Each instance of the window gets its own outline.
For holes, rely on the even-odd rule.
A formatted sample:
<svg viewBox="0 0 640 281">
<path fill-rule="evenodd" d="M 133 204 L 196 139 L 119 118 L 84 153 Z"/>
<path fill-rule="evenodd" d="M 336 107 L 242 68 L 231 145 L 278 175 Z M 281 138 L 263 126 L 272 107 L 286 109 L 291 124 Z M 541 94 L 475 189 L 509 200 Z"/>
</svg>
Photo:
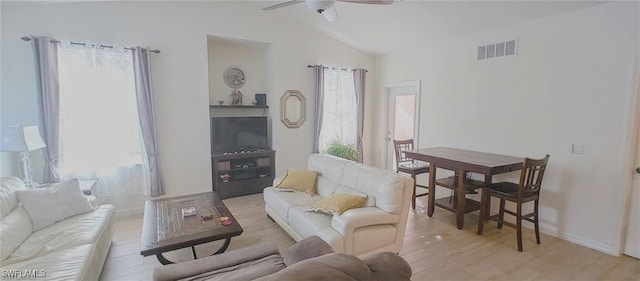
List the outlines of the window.
<svg viewBox="0 0 640 281">
<path fill-rule="evenodd" d="M 327 68 L 324 74 L 324 107 L 322 127 L 319 140 L 319 147 L 320 151 L 325 151 L 333 140 L 337 140 L 345 144 L 356 146 L 357 136 L 357 107 L 355 90 L 354 85 L 354 76 L 352 70 L 347 70 L 332 68 Z"/>
<path fill-rule="evenodd" d="M 63 178 L 74 177 L 97 177 L 111 174 L 121 167 L 126 167 L 142 163 L 142 145 L 136 99 L 132 53 L 121 48 L 104 48 L 77 45 L 61 42 L 58 57 L 60 96 L 60 170 Z"/>
</svg>

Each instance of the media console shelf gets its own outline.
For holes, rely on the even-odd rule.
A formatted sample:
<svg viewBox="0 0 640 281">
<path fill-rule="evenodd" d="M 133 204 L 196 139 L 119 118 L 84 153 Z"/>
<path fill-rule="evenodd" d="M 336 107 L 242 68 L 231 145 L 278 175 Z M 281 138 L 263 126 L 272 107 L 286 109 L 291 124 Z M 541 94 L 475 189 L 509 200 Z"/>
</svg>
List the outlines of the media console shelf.
<svg viewBox="0 0 640 281">
<path fill-rule="evenodd" d="M 236 153 L 216 155 L 212 155 L 213 185 L 213 189 L 221 199 L 257 193 L 261 193 L 265 187 L 272 185 L 275 173 L 275 151 L 271 150 L 263 151 Z"/>
</svg>

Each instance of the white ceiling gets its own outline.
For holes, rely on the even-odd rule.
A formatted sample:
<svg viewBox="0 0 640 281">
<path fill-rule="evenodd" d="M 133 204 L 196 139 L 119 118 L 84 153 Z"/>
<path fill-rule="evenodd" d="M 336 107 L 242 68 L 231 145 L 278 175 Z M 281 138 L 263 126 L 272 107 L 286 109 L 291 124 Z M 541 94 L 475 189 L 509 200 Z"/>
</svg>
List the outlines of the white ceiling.
<svg viewBox="0 0 640 281">
<path fill-rule="evenodd" d="M 440 40 L 475 33 L 481 31 L 520 23 L 585 8 L 607 2 L 583 1 L 429 1 L 397 1 L 391 5 L 370 5 L 340 2 L 335 3 L 339 19 L 332 23 L 326 22 L 323 16 L 312 11 L 303 3 L 265 12 L 272 13 L 288 18 L 294 22 L 311 27 L 354 47 L 373 54 L 383 54 L 392 53 L 408 45 L 421 45 Z M 257 2 L 258 9 L 286 1 L 263 1 Z"/>
</svg>

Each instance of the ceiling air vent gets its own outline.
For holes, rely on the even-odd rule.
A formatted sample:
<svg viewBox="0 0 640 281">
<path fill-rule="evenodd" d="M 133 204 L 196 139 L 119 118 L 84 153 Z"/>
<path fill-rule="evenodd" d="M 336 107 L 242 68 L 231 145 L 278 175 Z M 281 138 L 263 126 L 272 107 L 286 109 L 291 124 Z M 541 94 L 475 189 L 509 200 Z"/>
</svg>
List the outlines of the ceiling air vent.
<svg viewBox="0 0 640 281">
<path fill-rule="evenodd" d="M 494 43 L 494 44 L 483 45 L 478 47 L 477 60 L 483 60 L 496 58 L 516 55 L 516 40 L 510 40 L 510 41 Z"/>
</svg>

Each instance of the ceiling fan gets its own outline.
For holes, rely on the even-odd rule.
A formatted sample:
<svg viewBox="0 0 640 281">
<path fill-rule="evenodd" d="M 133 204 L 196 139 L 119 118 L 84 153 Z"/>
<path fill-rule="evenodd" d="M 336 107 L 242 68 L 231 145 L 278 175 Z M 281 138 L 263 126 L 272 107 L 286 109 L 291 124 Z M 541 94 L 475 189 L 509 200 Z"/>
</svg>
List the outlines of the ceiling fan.
<svg viewBox="0 0 640 281">
<path fill-rule="evenodd" d="M 363 4 L 368 4 L 389 5 L 393 3 L 393 0 L 293 0 L 286 2 L 264 8 L 261 10 L 271 10 L 288 6 L 304 2 L 310 9 L 314 11 L 323 15 L 327 21 L 332 22 L 336 21 L 338 17 L 336 9 L 334 5 L 336 1 L 339 2 L 345 2 Z"/>
</svg>

